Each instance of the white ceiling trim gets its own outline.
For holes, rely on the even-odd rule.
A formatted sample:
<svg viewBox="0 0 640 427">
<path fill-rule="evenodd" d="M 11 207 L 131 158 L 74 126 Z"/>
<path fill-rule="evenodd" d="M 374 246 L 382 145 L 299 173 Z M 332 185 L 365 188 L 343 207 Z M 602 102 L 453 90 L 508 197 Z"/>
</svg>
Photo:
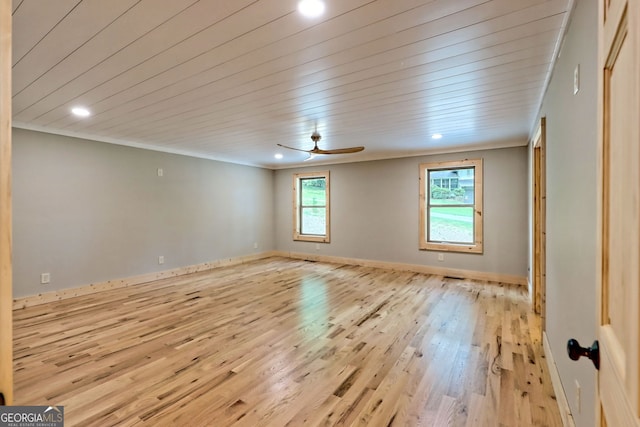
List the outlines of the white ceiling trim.
<svg viewBox="0 0 640 427">
<path fill-rule="evenodd" d="M 273 170 L 289 169 L 303 167 L 311 167 L 338 164 L 354 163 L 392 159 L 405 158 L 478 151 L 526 146 L 528 142 L 524 140 L 514 140 L 498 141 L 457 147 L 453 148 L 447 147 L 423 150 L 419 152 L 414 151 L 396 154 L 392 156 L 382 153 L 359 156 L 356 160 L 346 155 L 331 160 L 332 155 L 317 155 L 311 163 L 303 161 L 293 163 L 279 164 L 275 158 L 273 164 L 267 165 L 252 164 L 247 162 L 242 162 L 221 156 L 204 155 L 198 152 L 177 149 L 104 137 L 98 138 L 92 135 L 69 131 L 57 131 L 53 132 L 49 129 L 41 126 L 26 124 L 18 122 L 13 122 L 11 127 L 75 138 L 95 142 L 99 142 L 171 154 L 180 155 L 222 162 Z"/>
<path fill-rule="evenodd" d="M 18 122 L 12 121 L 12 127 L 15 128 L 69 137 L 95 142 L 106 143 L 153 151 L 186 156 L 242 165 L 268 169 L 271 169 L 262 165 L 244 162 L 222 156 L 207 155 L 196 151 L 183 150 L 149 144 L 141 143 L 106 137 L 100 137 L 98 138 L 94 135 L 78 132 L 56 129 L 51 129 L 46 127 Z"/>
</svg>

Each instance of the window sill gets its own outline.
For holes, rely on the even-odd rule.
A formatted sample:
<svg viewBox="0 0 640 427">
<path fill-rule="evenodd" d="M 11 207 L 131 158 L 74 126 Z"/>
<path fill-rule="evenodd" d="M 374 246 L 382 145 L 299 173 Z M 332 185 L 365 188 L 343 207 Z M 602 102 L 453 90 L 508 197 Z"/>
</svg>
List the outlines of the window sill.
<svg viewBox="0 0 640 427">
<path fill-rule="evenodd" d="M 316 235 L 305 235 L 295 234 L 293 240 L 296 241 L 304 241 L 308 242 L 325 243 L 329 243 L 330 241 L 329 237 L 328 236 Z"/>
<path fill-rule="evenodd" d="M 483 248 L 482 244 L 475 244 L 469 245 L 461 244 L 441 243 L 425 242 L 421 242 L 420 246 L 420 250 L 425 250 L 445 252 L 455 252 L 466 253 L 483 254 Z"/>
</svg>

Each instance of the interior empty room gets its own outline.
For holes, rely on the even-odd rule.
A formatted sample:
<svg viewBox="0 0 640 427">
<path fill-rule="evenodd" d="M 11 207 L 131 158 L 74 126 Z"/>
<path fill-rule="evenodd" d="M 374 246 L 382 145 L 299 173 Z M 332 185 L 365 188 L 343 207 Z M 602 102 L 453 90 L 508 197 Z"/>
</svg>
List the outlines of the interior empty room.
<svg viewBox="0 0 640 427">
<path fill-rule="evenodd" d="M 29 412 L 59 417 L 68 426 L 640 426 L 640 0 L 55 0 L 0 0 L 0 426 Z"/>
</svg>

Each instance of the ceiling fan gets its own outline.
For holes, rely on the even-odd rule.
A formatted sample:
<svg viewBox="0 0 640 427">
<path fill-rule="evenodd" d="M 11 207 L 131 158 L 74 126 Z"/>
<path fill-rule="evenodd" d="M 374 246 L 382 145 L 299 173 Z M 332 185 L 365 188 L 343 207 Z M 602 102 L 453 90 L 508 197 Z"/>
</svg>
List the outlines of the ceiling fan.
<svg viewBox="0 0 640 427">
<path fill-rule="evenodd" d="M 284 145 L 278 143 L 277 145 L 289 149 L 305 152 L 310 154 L 310 160 L 314 155 L 323 154 L 348 154 L 362 151 L 366 148 L 362 146 L 336 149 L 330 149 L 326 150 L 318 148 L 318 142 L 321 138 L 321 135 L 315 130 L 311 136 L 311 139 L 314 143 L 314 148 L 310 150 L 305 150 Z"/>
</svg>

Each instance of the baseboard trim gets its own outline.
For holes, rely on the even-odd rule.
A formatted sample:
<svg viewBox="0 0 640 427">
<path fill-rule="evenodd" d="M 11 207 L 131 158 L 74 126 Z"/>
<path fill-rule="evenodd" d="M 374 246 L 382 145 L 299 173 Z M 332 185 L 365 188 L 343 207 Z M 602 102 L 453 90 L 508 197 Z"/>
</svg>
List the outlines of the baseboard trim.
<svg viewBox="0 0 640 427">
<path fill-rule="evenodd" d="M 546 332 L 543 332 L 543 347 L 554 391 L 559 408 L 560 413 L 563 424 L 564 427 L 575 427 L 575 423 L 567 399 L 553 355 L 551 351 L 550 346 Z"/>
<path fill-rule="evenodd" d="M 275 256 L 274 252 L 270 251 L 256 254 L 231 258 L 226 258 L 204 263 L 157 272 L 144 274 L 127 278 L 111 280 L 103 282 L 43 293 L 31 296 L 21 297 L 14 299 L 13 304 L 13 309 L 20 309 L 50 302 L 62 300 L 79 296 L 86 295 L 101 291 L 126 287 L 150 282 L 156 280 L 173 277 L 210 270 L 222 267 L 237 265 Z"/>
<path fill-rule="evenodd" d="M 495 273 L 481 272 L 462 269 L 456 269 L 401 263 L 332 256 L 293 252 L 275 251 L 274 255 L 288 258 L 324 262 L 352 265 L 380 268 L 399 271 L 406 271 L 443 276 L 459 277 L 465 279 L 499 282 L 523 286 L 527 286 L 527 278 L 523 276 L 508 275 Z"/>
<path fill-rule="evenodd" d="M 19 309 L 103 291 L 147 283 L 156 280 L 205 271 L 228 266 L 237 265 L 261 259 L 277 256 L 288 258 L 380 268 L 399 271 L 406 271 L 443 276 L 459 277 L 465 279 L 499 282 L 518 285 L 527 286 L 527 278 L 525 277 L 458 269 L 442 268 L 438 267 L 352 258 L 281 251 L 270 251 L 262 253 L 232 258 L 226 258 L 210 262 L 157 272 L 140 275 L 122 279 L 118 279 L 71 288 L 48 292 L 35 295 L 16 298 L 13 302 L 13 309 Z"/>
</svg>

